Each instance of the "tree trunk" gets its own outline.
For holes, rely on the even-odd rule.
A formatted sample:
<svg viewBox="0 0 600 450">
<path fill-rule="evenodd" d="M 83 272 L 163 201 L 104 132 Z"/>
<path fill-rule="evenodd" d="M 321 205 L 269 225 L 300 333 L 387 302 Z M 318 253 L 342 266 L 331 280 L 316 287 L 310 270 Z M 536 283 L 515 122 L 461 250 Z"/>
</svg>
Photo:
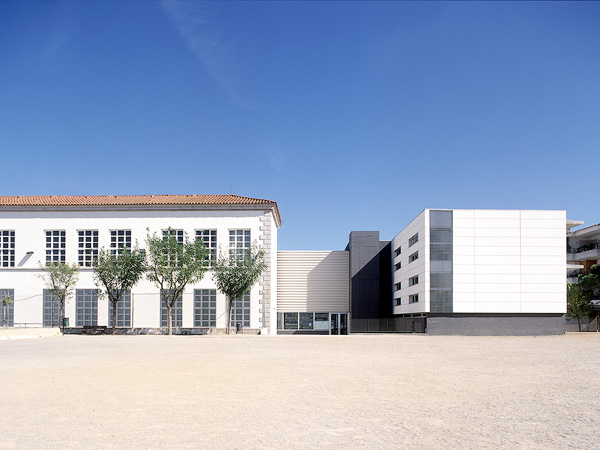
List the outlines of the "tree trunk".
<svg viewBox="0 0 600 450">
<path fill-rule="evenodd" d="M 228 333 L 230 336 L 231 332 L 232 312 L 232 301 L 233 300 L 229 299 L 229 305 L 228 324 Z"/>
<path fill-rule="evenodd" d="M 59 303 L 59 328 L 64 335 L 63 317 L 64 319 L 64 304 L 62 300 Z"/>
<path fill-rule="evenodd" d="M 172 334 L 172 318 L 171 316 L 172 306 L 171 306 L 167 303 L 166 308 L 167 306 L 167 317 L 168 331 L 168 335 L 171 336 Z"/>
<path fill-rule="evenodd" d="M 112 335 L 115 335 L 116 320 L 117 312 L 117 304 L 115 301 L 113 304 L 112 330 Z"/>
<path fill-rule="evenodd" d="M 3 300 L 3 327 L 5 330 L 7 325 L 6 310 L 6 304 Z"/>
<path fill-rule="evenodd" d="M 581 318 L 579 317 L 577 317 L 578 321 L 578 324 L 579 332 L 582 332 L 582 327 Z"/>
</svg>

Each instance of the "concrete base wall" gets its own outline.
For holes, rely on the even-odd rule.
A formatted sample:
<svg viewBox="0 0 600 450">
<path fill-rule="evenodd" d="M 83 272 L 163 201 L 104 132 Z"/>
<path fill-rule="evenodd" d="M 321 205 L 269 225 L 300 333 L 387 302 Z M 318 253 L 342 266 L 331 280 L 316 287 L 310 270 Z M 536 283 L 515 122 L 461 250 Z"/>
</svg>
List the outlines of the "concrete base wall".
<svg viewBox="0 0 600 450">
<path fill-rule="evenodd" d="M 115 328 L 115 334 L 120 335 L 167 335 L 168 331 L 167 328 Z M 172 335 L 196 335 L 219 334 L 226 334 L 228 329 L 216 328 L 174 328 L 172 330 Z M 108 327 L 104 330 L 99 332 L 85 332 L 83 328 L 76 327 L 64 328 L 64 334 L 112 334 L 112 328 Z M 244 328 L 241 333 L 236 333 L 236 328 L 232 326 L 232 334 L 247 334 L 254 335 L 261 334 L 261 330 L 253 328 Z"/>
<path fill-rule="evenodd" d="M 461 335 L 484 336 L 503 336 L 559 335 L 565 333 L 565 319 L 563 314 L 451 314 L 447 315 L 427 315 L 427 333 L 431 335 Z"/>
</svg>

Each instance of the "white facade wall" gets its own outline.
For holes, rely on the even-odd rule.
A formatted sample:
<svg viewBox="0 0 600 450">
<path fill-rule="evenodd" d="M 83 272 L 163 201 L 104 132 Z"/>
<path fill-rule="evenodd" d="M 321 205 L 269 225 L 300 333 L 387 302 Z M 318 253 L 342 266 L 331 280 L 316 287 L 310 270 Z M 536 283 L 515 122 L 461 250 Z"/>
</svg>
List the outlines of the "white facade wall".
<svg viewBox="0 0 600 450">
<path fill-rule="evenodd" d="M 345 251 L 278 251 L 278 278 L 278 312 L 349 312 L 349 253 Z"/>
<path fill-rule="evenodd" d="M 421 213 L 392 240 L 392 290 L 394 302 L 393 314 L 417 314 L 429 311 L 429 220 L 428 210 L 426 210 Z M 409 248 L 409 239 L 418 233 L 419 241 Z M 419 294 L 419 302 L 409 304 L 409 297 L 414 294 Z M 419 276 L 419 283 L 409 287 L 409 279 L 415 276 Z M 419 258 L 410 263 L 408 258 L 416 252 L 419 254 Z M 397 297 L 401 299 L 401 305 L 395 305 Z M 401 263 L 401 269 L 395 270 L 396 263 Z M 396 290 L 396 283 L 401 283 L 401 290 Z M 401 251 L 400 255 L 396 256 L 395 251 L 400 247 Z"/>
<path fill-rule="evenodd" d="M 277 292 L 275 283 L 277 259 L 277 227 L 271 210 L 260 210 L 197 209 L 190 207 L 173 207 L 173 209 L 98 208 L 51 210 L 0 211 L 0 230 L 15 230 L 15 268 L 0 268 L 0 289 L 15 289 L 14 323 L 43 323 L 43 296 L 44 282 L 40 277 L 39 263 L 45 263 L 45 230 L 66 230 L 66 262 L 78 262 L 78 230 L 98 230 L 99 247 L 110 248 L 110 230 L 131 230 L 132 242 L 144 247 L 147 231 L 161 235 L 166 228 L 183 229 L 190 239 L 194 239 L 196 230 L 217 230 L 217 242 L 219 250 L 226 253 L 229 245 L 229 230 L 251 230 L 251 241 L 261 245 L 270 258 L 270 265 L 266 287 L 256 284 L 251 291 L 251 313 L 250 328 L 269 328 L 276 331 L 276 316 Z M 132 290 L 133 300 L 133 327 L 160 327 L 160 292 L 155 285 L 144 278 Z M 209 269 L 201 281 L 187 287 L 183 295 L 183 327 L 193 327 L 194 317 L 194 289 L 216 289 Z M 217 291 L 217 329 L 226 327 L 227 309 L 225 296 Z M 80 267 L 77 289 L 95 289 L 91 268 Z M 267 325 L 262 323 L 262 293 L 265 289 L 269 289 L 271 314 Z M 98 298 L 98 325 L 108 324 L 108 299 Z M 66 302 L 65 316 L 70 318 L 70 325 L 74 327 L 76 318 L 75 295 Z M 259 237 L 265 233 L 261 228 L 266 223 L 271 224 L 269 245 L 266 249 Z M 26 252 L 34 252 L 30 257 Z"/>
<path fill-rule="evenodd" d="M 460 210 L 453 210 L 453 313 L 566 313 L 566 293 L 565 272 L 566 268 L 565 211 Z"/>
<path fill-rule="evenodd" d="M 470 210 L 453 210 L 453 313 L 553 313 L 564 314 L 566 310 L 566 287 L 565 278 L 566 264 L 565 211 Z M 414 314 L 430 312 L 430 265 L 429 214 L 430 210 L 426 209 L 392 240 L 392 260 L 393 298 L 401 298 L 401 305 L 392 307 L 394 314 Z M 408 304 L 408 296 L 415 293 L 419 293 L 420 303 Z M 420 241 L 409 249 L 408 242 L 417 232 Z M 408 286 L 408 280 L 415 275 L 419 275 L 419 285 Z M 419 250 L 419 260 L 409 263 L 409 256 Z M 398 256 L 393 252 L 400 246 L 403 252 Z M 403 263 L 401 270 L 394 270 L 397 262 Z M 398 292 L 395 287 L 398 282 L 402 282 L 402 289 Z"/>
</svg>

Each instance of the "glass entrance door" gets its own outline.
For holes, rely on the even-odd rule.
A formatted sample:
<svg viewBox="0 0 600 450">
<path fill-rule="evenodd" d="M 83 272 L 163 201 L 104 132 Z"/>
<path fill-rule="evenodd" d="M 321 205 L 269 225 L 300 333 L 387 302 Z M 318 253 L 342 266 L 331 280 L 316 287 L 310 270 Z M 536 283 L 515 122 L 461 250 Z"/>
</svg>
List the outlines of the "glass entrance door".
<svg viewBox="0 0 600 450">
<path fill-rule="evenodd" d="M 330 324 L 331 322 L 330 330 L 330 334 L 333 335 L 338 335 L 339 333 L 339 314 L 335 313 L 331 313 L 330 318 Z"/>
<path fill-rule="evenodd" d="M 330 313 L 330 335 L 348 335 L 348 313 Z"/>
</svg>

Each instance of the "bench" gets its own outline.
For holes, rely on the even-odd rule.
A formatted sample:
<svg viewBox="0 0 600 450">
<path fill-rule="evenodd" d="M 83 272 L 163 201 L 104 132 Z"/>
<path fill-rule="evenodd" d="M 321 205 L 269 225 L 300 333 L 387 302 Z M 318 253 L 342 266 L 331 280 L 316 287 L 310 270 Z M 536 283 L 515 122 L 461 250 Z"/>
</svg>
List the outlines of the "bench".
<svg viewBox="0 0 600 450">
<path fill-rule="evenodd" d="M 105 334 L 105 332 L 107 328 L 107 326 L 84 325 L 82 329 L 82 334 L 92 335 L 96 335 Z"/>
</svg>

